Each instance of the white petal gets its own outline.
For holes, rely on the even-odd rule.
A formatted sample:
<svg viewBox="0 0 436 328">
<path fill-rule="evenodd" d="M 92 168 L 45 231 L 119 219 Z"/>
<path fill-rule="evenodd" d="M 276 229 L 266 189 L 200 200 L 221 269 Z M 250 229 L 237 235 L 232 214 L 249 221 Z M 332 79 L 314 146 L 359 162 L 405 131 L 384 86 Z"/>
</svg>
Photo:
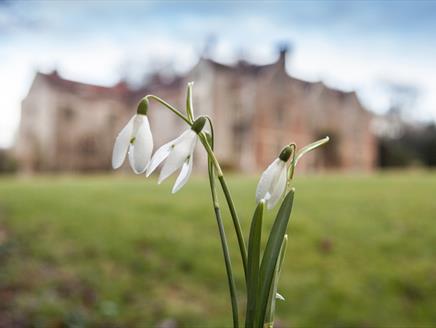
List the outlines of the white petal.
<svg viewBox="0 0 436 328">
<path fill-rule="evenodd" d="M 170 142 L 160 147 L 155 153 L 151 159 L 151 160 L 146 170 L 146 177 L 149 177 L 152 173 L 159 165 L 159 164 L 167 158 L 172 148 L 172 143 Z"/>
<path fill-rule="evenodd" d="M 143 173 L 147 167 L 150 160 L 151 155 L 153 148 L 153 139 L 147 117 L 143 115 L 137 115 L 140 116 L 144 116 L 140 126 L 138 127 L 136 135 L 132 136 L 136 139 L 135 140 L 129 151 L 129 160 L 133 171 L 137 174 Z"/>
<path fill-rule="evenodd" d="M 277 293 L 276 294 L 276 299 L 283 301 L 285 301 L 285 299 L 281 294 Z"/>
<path fill-rule="evenodd" d="M 286 188 L 287 178 L 287 167 L 285 162 L 281 161 L 280 165 L 280 169 L 279 174 L 273 182 L 272 187 L 270 193 L 271 194 L 270 198 L 266 201 L 267 205 L 267 208 L 270 209 L 274 207 L 280 199 L 282 195 Z"/>
<path fill-rule="evenodd" d="M 263 172 L 256 189 L 256 202 L 259 203 L 263 199 L 267 200 L 270 197 L 272 185 L 276 179 L 276 178 L 280 173 L 280 162 L 284 162 L 278 158 L 272 162 L 264 172 Z"/>
<path fill-rule="evenodd" d="M 137 135 L 138 131 L 142 125 L 144 120 L 145 117 L 146 119 L 146 116 L 141 114 L 136 114 L 134 115 L 133 126 L 132 137 L 134 137 Z"/>
<path fill-rule="evenodd" d="M 160 147 L 154 154 L 146 170 L 146 177 L 149 177 L 152 173 L 159 165 L 163 161 L 167 158 L 170 153 L 170 152 L 174 145 L 178 143 L 181 138 L 182 140 L 187 133 L 189 131 L 187 130 L 175 139 L 172 140 Z"/>
<path fill-rule="evenodd" d="M 128 156 L 129 164 L 132 170 L 136 173 L 137 173 L 135 169 L 133 155 L 133 146 L 134 145 L 130 144 L 128 150 Z"/>
<path fill-rule="evenodd" d="M 123 163 L 125 159 L 129 146 L 133 128 L 133 124 L 134 116 L 129 121 L 121 131 L 118 135 L 115 141 L 112 157 L 112 167 L 115 169 L 119 168 Z"/>
<path fill-rule="evenodd" d="M 172 193 L 176 193 L 178 191 L 185 185 L 189 178 L 192 172 L 193 160 L 193 156 L 191 155 L 185 162 L 183 165 L 179 175 L 173 187 L 172 192 Z"/>
<path fill-rule="evenodd" d="M 158 181 L 160 183 L 181 167 L 191 154 L 191 152 L 196 143 L 197 137 L 196 133 L 192 130 L 188 130 L 186 134 L 184 134 L 183 138 L 180 138 L 170 151 L 170 153 L 161 171 Z"/>
</svg>

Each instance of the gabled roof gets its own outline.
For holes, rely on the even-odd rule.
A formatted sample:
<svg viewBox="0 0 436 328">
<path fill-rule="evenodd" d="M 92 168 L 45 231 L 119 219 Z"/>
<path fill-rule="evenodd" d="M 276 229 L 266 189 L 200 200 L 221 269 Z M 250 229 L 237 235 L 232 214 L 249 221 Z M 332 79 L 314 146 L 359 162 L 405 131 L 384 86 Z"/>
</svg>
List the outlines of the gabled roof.
<svg viewBox="0 0 436 328">
<path fill-rule="evenodd" d="M 242 72 L 250 74 L 256 74 L 262 71 L 265 71 L 270 69 L 276 67 L 276 63 L 274 63 L 263 65 L 257 65 L 244 60 L 239 60 L 236 64 L 232 65 L 224 64 L 225 63 L 220 63 L 210 58 L 206 58 L 202 57 L 199 63 L 205 63 L 217 70 L 225 71 Z"/>
<path fill-rule="evenodd" d="M 48 74 L 38 72 L 34 80 L 41 79 L 54 88 L 89 97 L 105 97 L 121 99 L 126 102 L 136 101 L 150 91 L 162 88 L 180 88 L 185 81 L 186 76 L 176 76 L 171 79 L 164 79 L 157 73 L 151 76 L 150 80 L 141 87 L 136 89 L 129 87 L 127 83 L 122 81 L 110 87 L 91 84 L 65 79 L 60 76 L 56 70 Z M 323 82 L 311 82 L 296 78 L 288 74 L 285 68 L 285 64 L 286 52 L 282 52 L 276 61 L 265 65 L 259 65 L 241 60 L 235 64 L 231 65 L 220 63 L 210 58 L 201 57 L 197 65 L 206 64 L 215 70 L 228 72 L 238 74 L 244 74 L 255 77 L 260 74 L 271 74 L 273 76 L 278 73 L 281 74 L 294 83 L 305 89 L 326 92 L 341 99 L 350 99 L 354 98 L 360 104 L 358 97 L 354 91 L 348 92 L 326 86 Z"/>
<path fill-rule="evenodd" d="M 255 76 L 259 74 L 267 73 L 267 74 L 271 73 L 273 75 L 278 73 L 284 76 L 292 82 L 304 89 L 309 90 L 316 90 L 327 93 L 342 100 L 352 99 L 357 101 L 360 105 L 362 107 L 355 91 L 345 91 L 327 86 L 322 81 L 312 82 L 300 79 L 289 75 L 285 67 L 286 52 L 282 52 L 276 61 L 265 65 L 258 65 L 244 61 L 239 61 L 232 65 L 220 63 L 210 58 L 204 58 L 202 57 L 197 65 L 204 63 L 216 70 L 227 72 L 233 72 L 236 74 L 246 74 Z"/>
<path fill-rule="evenodd" d="M 126 82 L 122 81 L 112 86 L 103 86 L 85 83 L 66 79 L 60 76 L 57 71 L 48 74 L 40 72 L 37 72 L 34 82 L 38 80 L 42 80 L 53 88 L 59 90 L 83 96 L 96 98 L 100 97 L 117 98 L 127 102 L 135 102 L 153 89 L 166 88 L 177 88 L 182 85 L 184 78 L 177 76 L 171 79 L 167 79 L 163 78 L 158 74 L 153 75 L 149 81 L 139 88 L 130 87 Z"/>
<path fill-rule="evenodd" d="M 113 86 L 109 87 L 85 83 L 71 80 L 65 79 L 60 76 L 56 70 L 51 73 L 47 74 L 41 72 L 37 72 L 35 79 L 35 81 L 40 79 L 47 83 L 52 87 L 61 90 L 82 95 L 89 96 L 97 97 L 101 96 L 110 97 L 122 97 L 129 96 L 133 92 L 125 82 L 121 81 Z"/>
<path fill-rule="evenodd" d="M 258 65 L 245 61 L 239 61 L 235 64 L 231 65 L 220 63 L 210 58 L 201 58 L 199 63 L 206 63 L 216 70 L 250 74 L 256 75 L 263 72 L 274 71 L 283 73 L 293 82 L 301 86 L 302 87 L 312 89 L 321 88 L 338 96 L 339 97 L 344 98 L 357 95 L 354 91 L 345 91 L 327 86 L 322 81 L 312 82 L 297 78 L 288 74 L 285 67 L 285 53 L 281 53 L 276 61 L 265 65 Z"/>
</svg>

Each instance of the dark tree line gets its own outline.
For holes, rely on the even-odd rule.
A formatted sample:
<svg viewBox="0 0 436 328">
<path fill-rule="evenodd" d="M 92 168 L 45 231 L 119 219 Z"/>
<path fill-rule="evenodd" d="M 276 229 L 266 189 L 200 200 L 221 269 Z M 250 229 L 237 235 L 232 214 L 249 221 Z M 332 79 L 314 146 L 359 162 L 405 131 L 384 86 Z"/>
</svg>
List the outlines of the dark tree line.
<svg viewBox="0 0 436 328">
<path fill-rule="evenodd" d="M 379 152 L 378 156 L 379 160 L 379 165 L 382 167 L 396 167 L 419 166 L 425 166 L 432 167 L 436 166 L 436 123 L 419 126 L 410 126 L 404 124 L 402 131 L 398 136 L 392 137 L 379 137 Z"/>
</svg>

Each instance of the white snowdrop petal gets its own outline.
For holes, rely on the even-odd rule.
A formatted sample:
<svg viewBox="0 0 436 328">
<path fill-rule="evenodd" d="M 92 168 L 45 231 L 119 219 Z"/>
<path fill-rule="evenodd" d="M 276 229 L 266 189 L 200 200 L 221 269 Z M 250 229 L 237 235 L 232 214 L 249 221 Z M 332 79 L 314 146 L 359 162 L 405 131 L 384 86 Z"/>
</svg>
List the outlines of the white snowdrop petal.
<svg viewBox="0 0 436 328">
<path fill-rule="evenodd" d="M 266 199 L 266 198 L 271 191 L 271 187 L 276 177 L 279 173 L 280 167 L 279 162 L 282 161 L 278 158 L 274 160 L 262 174 L 256 189 L 256 202 L 259 203 L 261 199 Z"/>
<path fill-rule="evenodd" d="M 158 183 L 160 183 L 167 178 L 177 170 L 181 167 L 188 157 L 190 153 L 184 152 L 183 153 L 183 149 L 180 149 L 179 147 L 175 146 L 171 151 L 161 170 L 158 181 Z"/>
<path fill-rule="evenodd" d="M 124 127 L 118 135 L 115 141 L 112 157 L 112 165 L 113 169 L 120 168 L 123 163 L 127 154 L 129 146 L 133 128 L 133 124 L 134 116 L 129 121 Z"/>
<path fill-rule="evenodd" d="M 287 178 L 287 170 L 286 163 L 282 161 L 281 161 L 280 165 L 279 163 L 280 168 L 278 176 L 276 176 L 275 181 L 273 181 L 272 187 L 270 193 L 271 193 L 271 197 L 267 200 L 267 208 L 270 209 L 274 207 L 280 199 L 282 195 L 286 188 Z"/>
<path fill-rule="evenodd" d="M 178 191 L 185 185 L 189 178 L 192 172 L 193 162 L 193 156 L 191 155 L 188 160 L 186 160 L 182 167 L 182 168 L 178 177 L 177 178 L 172 190 L 172 193 L 176 193 Z"/>
<path fill-rule="evenodd" d="M 174 144 L 176 144 L 183 140 L 184 139 L 188 137 L 188 135 L 190 135 L 193 131 L 190 129 L 188 129 L 183 132 L 183 133 L 173 140 Z"/>
<path fill-rule="evenodd" d="M 149 177 L 154 171 L 168 156 L 173 146 L 178 143 L 180 139 L 184 139 L 182 138 L 187 134 L 189 130 L 187 130 L 175 139 L 172 140 L 162 146 L 156 151 L 152 157 L 150 162 L 146 170 L 146 177 Z"/>
<path fill-rule="evenodd" d="M 151 155 L 153 148 L 153 139 L 150 128 L 148 120 L 145 115 L 140 127 L 139 127 L 135 136 L 135 140 L 131 148 L 132 158 L 133 161 L 132 166 L 135 173 L 139 174 L 144 172 L 150 160 Z"/>
<path fill-rule="evenodd" d="M 195 138 L 194 136 L 191 141 L 190 151 L 191 155 L 192 155 L 195 149 L 195 147 L 198 141 L 198 135 L 195 134 Z"/>
<path fill-rule="evenodd" d="M 177 144 L 182 147 L 187 149 L 189 152 L 191 151 L 193 146 L 195 146 L 196 141 L 198 138 L 197 134 L 191 129 L 188 129 L 178 138 L 176 144 Z"/>
<path fill-rule="evenodd" d="M 195 139 L 198 136 L 192 130 L 188 130 L 193 133 L 188 133 L 184 134 L 184 137 L 179 139 L 177 143 L 173 146 L 167 159 L 165 163 L 162 168 L 158 181 L 160 183 L 181 167 L 186 160 L 191 154 L 192 144 L 195 143 Z"/>
<path fill-rule="evenodd" d="M 283 301 L 285 301 L 285 299 L 281 294 L 277 293 L 276 294 L 276 299 Z"/>
<path fill-rule="evenodd" d="M 144 121 L 144 118 L 147 116 L 140 114 L 135 114 L 133 118 L 133 124 L 132 137 L 136 137 L 137 134 Z"/>
<path fill-rule="evenodd" d="M 174 141 L 168 142 L 170 143 L 165 144 L 158 149 L 154 154 L 146 170 L 146 177 L 149 177 L 156 168 L 167 158 L 170 153 L 173 144 L 171 143 Z"/>
<path fill-rule="evenodd" d="M 130 143 L 128 150 L 128 158 L 129 164 L 131 168 L 134 172 L 134 173 L 138 174 L 138 172 L 137 172 L 134 164 L 133 151 L 133 147 L 135 147 L 131 144 Z"/>
</svg>

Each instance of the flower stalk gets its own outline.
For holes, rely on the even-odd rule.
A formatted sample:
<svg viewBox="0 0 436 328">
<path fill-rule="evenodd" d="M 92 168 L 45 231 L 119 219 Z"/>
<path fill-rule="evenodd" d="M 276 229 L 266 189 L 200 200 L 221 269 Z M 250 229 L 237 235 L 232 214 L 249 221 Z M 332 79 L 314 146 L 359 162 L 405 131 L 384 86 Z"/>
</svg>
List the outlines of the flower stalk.
<svg viewBox="0 0 436 328">
<path fill-rule="evenodd" d="M 237 236 L 238 244 L 243 265 L 245 278 L 247 274 L 247 252 L 245 243 L 238 215 L 236 211 L 234 203 L 220 166 L 218 161 L 212 149 L 207 141 L 207 137 L 203 137 L 202 142 L 214 166 L 217 171 L 217 176 L 223 191 L 232 219 L 235 230 Z"/>
<path fill-rule="evenodd" d="M 237 299 L 237 294 L 234 279 L 230 256 L 227 240 L 222 219 L 220 207 L 216 192 L 214 166 L 209 157 L 208 162 L 208 168 L 209 182 L 211 191 L 211 195 L 216 219 L 217 223 L 222 247 L 226 270 L 231 302 L 233 323 L 233 327 L 239 327 L 239 315 Z"/>
</svg>

